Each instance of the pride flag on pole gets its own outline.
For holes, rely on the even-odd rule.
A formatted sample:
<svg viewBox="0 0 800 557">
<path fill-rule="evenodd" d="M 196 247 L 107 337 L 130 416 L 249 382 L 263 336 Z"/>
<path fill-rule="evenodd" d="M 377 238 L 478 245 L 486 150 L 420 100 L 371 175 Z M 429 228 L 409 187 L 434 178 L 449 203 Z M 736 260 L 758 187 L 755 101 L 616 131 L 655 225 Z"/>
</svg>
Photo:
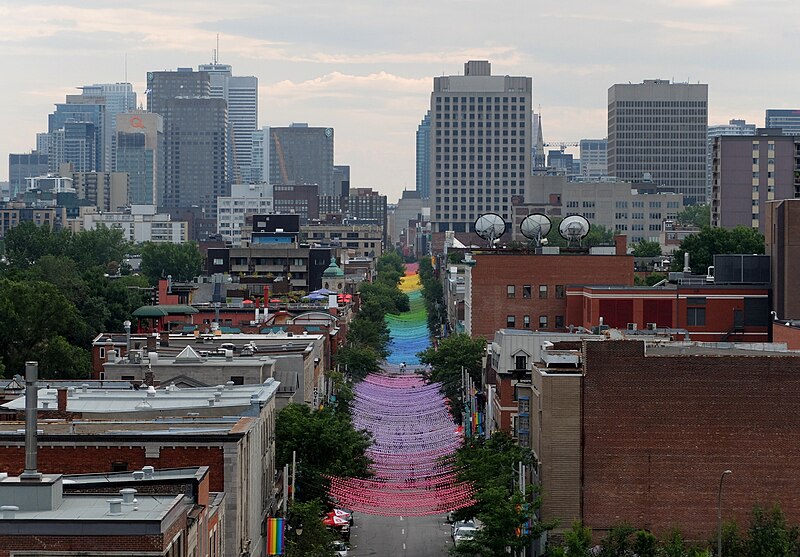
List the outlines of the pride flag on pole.
<svg viewBox="0 0 800 557">
<path fill-rule="evenodd" d="M 283 555 L 284 551 L 284 518 L 267 518 L 267 542 L 266 540 L 267 555 Z"/>
</svg>

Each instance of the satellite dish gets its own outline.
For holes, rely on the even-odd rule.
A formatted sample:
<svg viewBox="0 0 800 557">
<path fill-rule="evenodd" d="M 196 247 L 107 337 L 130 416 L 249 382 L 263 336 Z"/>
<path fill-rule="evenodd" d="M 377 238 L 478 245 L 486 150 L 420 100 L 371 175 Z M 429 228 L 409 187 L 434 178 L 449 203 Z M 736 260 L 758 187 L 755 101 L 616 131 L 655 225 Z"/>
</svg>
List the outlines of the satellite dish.
<svg viewBox="0 0 800 557">
<path fill-rule="evenodd" d="M 505 232 L 506 226 L 505 220 L 499 215 L 494 213 L 486 213 L 477 218 L 474 225 L 475 233 L 482 238 L 489 241 L 490 247 L 493 247 L 495 240 L 499 239 Z"/>
<path fill-rule="evenodd" d="M 559 226 L 559 234 L 569 243 L 578 243 L 588 234 L 591 226 L 587 219 L 580 215 L 572 215 L 563 219 Z"/>
<path fill-rule="evenodd" d="M 551 228 L 551 221 L 546 215 L 539 213 L 535 213 L 525 217 L 520 225 L 520 230 L 523 236 L 537 243 L 537 245 L 541 244 L 542 239 L 548 234 Z"/>
</svg>

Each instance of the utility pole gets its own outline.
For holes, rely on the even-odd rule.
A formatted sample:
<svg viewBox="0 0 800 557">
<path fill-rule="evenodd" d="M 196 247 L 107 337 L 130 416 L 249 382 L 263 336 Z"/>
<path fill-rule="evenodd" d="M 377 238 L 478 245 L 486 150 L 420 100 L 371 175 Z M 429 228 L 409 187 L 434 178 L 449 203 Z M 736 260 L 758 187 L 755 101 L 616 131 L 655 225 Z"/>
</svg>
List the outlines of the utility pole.
<svg viewBox="0 0 800 557">
<path fill-rule="evenodd" d="M 296 451 L 292 451 L 292 470 L 291 493 L 291 499 L 294 503 L 295 495 L 295 491 L 296 469 Z"/>
<path fill-rule="evenodd" d="M 287 514 L 288 497 L 289 479 L 289 467 L 288 463 L 284 465 L 283 474 L 283 495 L 282 504 L 283 516 L 285 517 Z"/>
</svg>

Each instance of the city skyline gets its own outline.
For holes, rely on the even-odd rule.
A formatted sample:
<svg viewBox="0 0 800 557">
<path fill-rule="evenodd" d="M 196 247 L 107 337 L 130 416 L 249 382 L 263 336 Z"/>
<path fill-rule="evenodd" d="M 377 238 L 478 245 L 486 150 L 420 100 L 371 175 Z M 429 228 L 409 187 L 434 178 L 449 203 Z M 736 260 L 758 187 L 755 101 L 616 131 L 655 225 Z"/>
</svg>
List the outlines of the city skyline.
<svg viewBox="0 0 800 557">
<path fill-rule="evenodd" d="M 415 132 L 427 109 L 434 76 L 459 74 L 466 59 L 490 60 L 494 73 L 533 76 L 533 109 L 541 105 L 545 142 L 605 137 L 607 122 L 606 91 L 611 85 L 660 78 L 709 84 L 709 124 L 720 124 L 736 118 L 763 125 L 766 108 L 795 108 L 798 80 L 780 54 L 790 48 L 792 5 L 784 1 L 753 5 L 731 0 L 657 2 L 645 8 L 631 2 L 615 3 L 613 13 L 605 6 L 576 1 L 567 12 L 515 2 L 504 4 L 502 12 L 483 3 L 409 2 L 401 6 L 353 1 L 342 7 L 315 2 L 275 6 L 240 1 L 221 8 L 184 0 L 166 6 L 145 0 L 133 8 L 106 8 L 100 3 L 64 2 L 49 4 L 13 1 L 0 3 L 0 15 L 6 76 L 13 76 L 13 85 L 3 89 L 0 113 L 9 126 L 0 136 L 0 156 L 33 150 L 37 132 L 47 131 L 47 116 L 66 94 L 77 94 L 81 84 L 124 82 L 127 56 L 127 77 L 139 96 L 144 92 L 147 72 L 209 63 L 219 34 L 219 62 L 232 65 L 236 74 L 259 77 L 259 126 L 285 126 L 297 121 L 336 129 L 336 163 L 352 166 L 352 187 L 374 186 L 394 200 L 406 189 L 415 189 Z M 760 37 L 769 35 L 771 56 L 765 56 Z M 0 180 L 7 180 L 8 167 L 0 164 Z"/>
</svg>

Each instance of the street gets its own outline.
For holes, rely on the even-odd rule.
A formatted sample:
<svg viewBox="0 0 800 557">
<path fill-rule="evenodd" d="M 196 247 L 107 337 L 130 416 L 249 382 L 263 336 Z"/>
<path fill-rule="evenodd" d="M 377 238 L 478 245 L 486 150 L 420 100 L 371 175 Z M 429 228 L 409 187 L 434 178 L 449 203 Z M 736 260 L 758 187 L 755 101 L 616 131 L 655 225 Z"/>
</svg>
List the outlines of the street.
<svg viewBox="0 0 800 557">
<path fill-rule="evenodd" d="M 446 521 L 445 515 L 436 515 L 420 517 L 386 517 L 356 513 L 351 536 L 351 549 L 347 556 L 362 557 L 370 556 L 385 557 L 405 556 L 410 557 L 443 557 L 448 555 L 448 551 L 452 546 L 450 535 L 450 526 Z"/>
</svg>

